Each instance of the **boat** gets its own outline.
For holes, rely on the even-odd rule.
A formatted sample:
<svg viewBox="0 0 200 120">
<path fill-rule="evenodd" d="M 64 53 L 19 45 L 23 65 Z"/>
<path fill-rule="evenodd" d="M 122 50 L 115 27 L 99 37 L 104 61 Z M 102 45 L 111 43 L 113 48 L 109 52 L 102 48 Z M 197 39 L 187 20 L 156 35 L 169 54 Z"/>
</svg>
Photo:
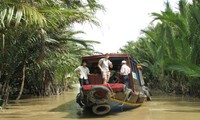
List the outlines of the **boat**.
<svg viewBox="0 0 200 120">
<path fill-rule="evenodd" d="M 134 108 L 141 106 L 145 101 L 150 100 L 151 100 L 151 95 L 149 90 L 145 85 L 144 78 L 143 80 L 142 73 L 142 67 L 136 60 L 136 59 L 127 54 L 109 54 L 109 60 L 113 63 L 113 67 L 114 68 L 110 69 L 111 75 L 111 76 L 107 84 L 103 84 L 102 76 L 99 68 L 98 67 L 98 62 L 102 57 L 103 59 L 104 55 L 98 55 L 88 56 L 82 57 L 82 61 L 86 61 L 91 74 L 88 77 L 89 84 L 80 86 L 80 92 L 77 94 L 76 101 L 80 106 L 81 107 L 85 109 L 91 109 L 94 114 L 99 115 L 103 115 L 108 114 L 111 110 L 113 106 L 119 106 L 117 107 L 128 106 Z M 127 63 L 127 65 L 131 68 L 131 72 L 129 75 L 129 86 L 125 85 L 123 82 L 123 78 L 119 73 L 121 67 L 121 63 L 124 59 Z"/>
</svg>

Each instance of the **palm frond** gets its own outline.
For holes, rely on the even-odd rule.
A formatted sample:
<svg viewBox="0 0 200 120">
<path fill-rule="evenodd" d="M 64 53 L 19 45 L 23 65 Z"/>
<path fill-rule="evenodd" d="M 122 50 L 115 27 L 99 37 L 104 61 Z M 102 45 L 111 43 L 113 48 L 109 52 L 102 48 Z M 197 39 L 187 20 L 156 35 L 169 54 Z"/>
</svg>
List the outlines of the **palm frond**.
<svg viewBox="0 0 200 120">
<path fill-rule="evenodd" d="M 172 64 L 168 67 L 171 71 L 172 70 L 175 71 L 180 72 L 190 77 L 199 78 L 200 76 L 200 66 L 189 64 L 177 64 L 179 63 L 175 64 L 176 63 Z"/>
</svg>

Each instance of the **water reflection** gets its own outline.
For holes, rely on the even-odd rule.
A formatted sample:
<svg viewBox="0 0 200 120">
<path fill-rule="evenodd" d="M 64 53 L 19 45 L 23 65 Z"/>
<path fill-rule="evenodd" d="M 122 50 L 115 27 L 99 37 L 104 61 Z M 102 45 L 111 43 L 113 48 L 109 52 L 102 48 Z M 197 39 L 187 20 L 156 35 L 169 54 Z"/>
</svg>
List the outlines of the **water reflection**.
<svg viewBox="0 0 200 120">
<path fill-rule="evenodd" d="M 139 107 L 135 109 L 131 109 L 124 107 L 123 108 L 118 107 L 114 107 L 109 115 L 101 116 L 97 116 L 93 114 L 90 110 L 84 110 L 79 107 L 75 102 L 76 93 L 74 89 L 74 91 L 70 91 L 65 94 L 60 96 L 56 96 L 36 98 L 20 100 L 18 103 L 12 102 L 8 107 L 8 109 L 4 109 L 4 111 L 0 113 L 0 120 L 35 120 L 39 119 L 46 120 L 72 120 L 81 119 L 86 120 L 90 119 L 111 120 L 121 120 L 119 119 L 128 120 L 132 119 L 155 120 L 190 120 L 188 119 L 195 120 L 199 120 L 200 116 L 200 100 L 196 99 L 187 98 L 174 96 L 153 96 L 153 102 L 148 102 Z"/>
</svg>

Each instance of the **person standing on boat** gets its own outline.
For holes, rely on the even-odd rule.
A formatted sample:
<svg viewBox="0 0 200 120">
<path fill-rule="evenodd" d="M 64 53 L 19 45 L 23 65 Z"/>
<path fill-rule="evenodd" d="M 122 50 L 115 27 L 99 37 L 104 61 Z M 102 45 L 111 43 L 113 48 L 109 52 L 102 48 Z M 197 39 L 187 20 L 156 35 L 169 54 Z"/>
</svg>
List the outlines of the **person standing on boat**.
<svg viewBox="0 0 200 120">
<path fill-rule="evenodd" d="M 123 59 L 121 69 L 120 68 L 120 73 L 123 77 L 123 82 L 129 89 L 130 87 L 130 83 L 129 76 L 130 72 L 130 68 L 131 67 L 127 66 L 125 59 L 124 61 Z"/>
<path fill-rule="evenodd" d="M 76 71 L 79 76 L 79 81 L 81 86 L 84 85 L 85 85 L 89 84 L 88 77 L 88 76 L 90 73 L 89 68 L 88 70 L 87 63 L 84 61 L 83 61 L 81 66 L 80 66 L 75 69 L 75 73 Z"/>
<path fill-rule="evenodd" d="M 108 81 L 110 77 L 110 74 L 109 67 L 112 68 L 113 66 L 112 62 L 109 60 L 109 55 L 107 54 L 105 54 L 105 57 L 100 59 L 98 63 L 98 67 L 100 68 L 103 80 L 103 84 L 107 84 Z"/>
</svg>

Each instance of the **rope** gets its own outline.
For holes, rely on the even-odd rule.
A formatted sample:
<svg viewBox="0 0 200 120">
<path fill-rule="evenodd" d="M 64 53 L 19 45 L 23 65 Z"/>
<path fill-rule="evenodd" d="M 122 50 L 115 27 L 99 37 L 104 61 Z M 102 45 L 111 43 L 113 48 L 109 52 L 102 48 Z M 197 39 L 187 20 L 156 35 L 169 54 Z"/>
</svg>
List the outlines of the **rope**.
<svg viewBox="0 0 200 120">
<path fill-rule="evenodd" d="M 111 99 L 111 100 L 117 102 L 122 103 L 126 105 L 130 105 L 136 107 L 142 105 L 142 103 L 134 103 L 126 102 L 112 98 Z"/>
<path fill-rule="evenodd" d="M 121 106 L 121 110 L 123 111 L 123 108 L 124 104 L 137 106 L 142 104 L 130 103 L 131 102 L 126 102 L 128 98 L 132 91 L 131 89 L 131 91 L 128 89 L 127 88 L 125 92 L 124 90 L 125 97 L 123 101 L 118 100 L 118 102 L 119 102 L 123 103 L 119 106 Z M 132 97 L 131 95 L 130 97 Z M 115 100 L 116 100 L 116 99 L 115 98 Z"/>
<path fill-rule="evenodd" d="M 109 83 L 107 83 L 107 85 L 110 90 L 112 94 L 112 96 L 114 92 Z"/>
<path fill-rule="evenodd" d="M 127 99 L 128 95 L 127 93 L 126 95 L 121 105 L 120 104 L 121 110 L 122 111 L 123 111 L 123 107 Z"/>
</svg>

